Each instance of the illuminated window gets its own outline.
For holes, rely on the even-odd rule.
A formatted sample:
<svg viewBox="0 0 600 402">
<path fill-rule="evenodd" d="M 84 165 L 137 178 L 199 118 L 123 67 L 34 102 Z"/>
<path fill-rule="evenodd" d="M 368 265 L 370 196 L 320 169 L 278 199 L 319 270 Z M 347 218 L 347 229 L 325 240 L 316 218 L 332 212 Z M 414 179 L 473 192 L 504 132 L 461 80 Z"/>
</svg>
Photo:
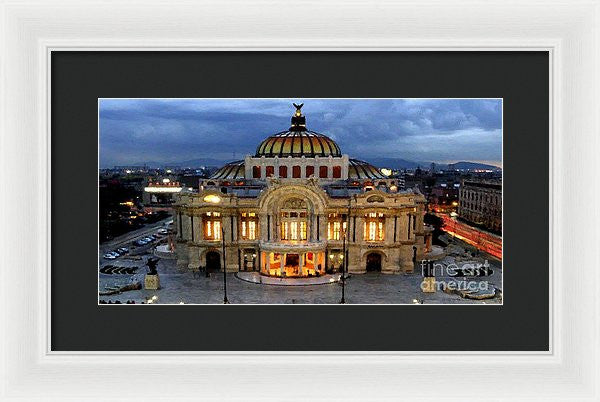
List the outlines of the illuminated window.
<svg viewBox="0 0 600 402">
<path fill-rule="evenodd" d="M 252 221 L 248 223 L 249 227 L 248 238 L 254 240 L 252 239 L 256 239 L 256 222 Z"/>
<path fill-rule="evenodd" d="M 293 240 L 298 240 L 298 223 L 297 221 L 293 221 L 291 222 L 290 223 L 290 239 Z"/>
<path fill-rule="evenodd" d="M 376 239 L 376 222 L 369 222 L 369 236 L 368 240 L 371 241 L 375 241 Z"/>
<path fill-rule="evenodd" d="M 347 214 L 342 214 L 333 213 L 328 215 L 328 240 L 338 240 L 342 239 L 342 235 L 345 233 L 347 225 Z"/>
<path fill-rule="evenodd" d="M 364 232 L 364 240 L 369 241 L 383 241 L 385 236 L 384 229 L 385 218 L 383 213 L 369 213 L 365 215 Z"/>
<path fill-rule="evenodd" d="M 288 229 L 289 223 L 287 222 L 283 222 L 281 226 L 281 232 L 282 230 L 281 236 L 282 240 L 287 240 L 288 238 Z"/>
<path fill-rule="evenodd" d="M 285 211 L 281 213 L 282 224 L 281 222 L 281 240 L 291 240 L 295 241 L 302 240 L 307 240 L 307 213 L 304 211 Z"/>
<path fill-rule="evenodd" d="M 254 212 L 247 213 L 246 211 L 241 214 L 241 226 L 240 231 L 241 229 L 240 237 L 245 240 L 256 240 L 256 230 L 257 226 L 258 218 Z"/>
<path fill-rule="evenodd" d="M 207 240 L 221 240 L 221 214 L 217 212 L 208 212 L 203 216 L 204 234 L 204 238 Z"/>
</svg>

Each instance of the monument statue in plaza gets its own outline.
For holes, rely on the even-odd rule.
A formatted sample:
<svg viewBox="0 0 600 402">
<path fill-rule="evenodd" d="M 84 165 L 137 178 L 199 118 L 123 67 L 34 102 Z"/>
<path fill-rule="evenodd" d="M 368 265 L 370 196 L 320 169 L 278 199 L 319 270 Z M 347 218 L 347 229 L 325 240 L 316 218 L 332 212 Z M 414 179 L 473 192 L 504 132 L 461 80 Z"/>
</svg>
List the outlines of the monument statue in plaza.
<svg viewBox="0 0 600 402">
<path fill-rule="evenodd" d="M 157 266 L 159 259 L 157 258 L 149 258 L 146 263 L 148 271 L 145 277 L 145 288 L 155 290 L 160 288 L 160 283 L 159 276 L 157 270 Z"/>
</svg>

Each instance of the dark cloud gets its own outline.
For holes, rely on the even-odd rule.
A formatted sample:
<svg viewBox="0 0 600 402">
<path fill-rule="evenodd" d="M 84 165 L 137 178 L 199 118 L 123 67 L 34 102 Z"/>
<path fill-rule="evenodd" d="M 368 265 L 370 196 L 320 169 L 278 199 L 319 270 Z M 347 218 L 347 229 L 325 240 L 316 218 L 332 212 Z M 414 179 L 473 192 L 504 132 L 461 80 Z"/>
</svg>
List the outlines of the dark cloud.
<svg viewBox="0 0 600 402">
<path fill-rule="evenodd" d="M 257 145 L 270 134 L 287 129 L 293 109 L 291 102 L 305 102 L 304 111 L 309 129 L 322 132 L 336 140 L 344 152 L 358 158 L 391 157 L 423 161 L 446 162 L 460 160 L 473 160 L 501 164 L 502 118 L 502 101 L 494 99 L 400 99 L 396 100 L 326 99 L 225 99 L 143 100 L 108 99 L 100 101 L 100 166 L 122 165 L 151 161 L 167 163 L 202 158 L 212 158 L 224 161 L 254 153 Z"/>
</svg>

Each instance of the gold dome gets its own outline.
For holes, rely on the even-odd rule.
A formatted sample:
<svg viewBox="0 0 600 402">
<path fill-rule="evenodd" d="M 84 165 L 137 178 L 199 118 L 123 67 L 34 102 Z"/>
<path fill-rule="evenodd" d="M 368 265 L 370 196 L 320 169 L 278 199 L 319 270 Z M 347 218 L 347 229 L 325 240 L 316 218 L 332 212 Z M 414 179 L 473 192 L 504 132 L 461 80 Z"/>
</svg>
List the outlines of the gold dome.
<svg viewBox="0 0 600 402">
<path fill-rule="evenodd" d="M 289 157 L 287 156 L 298 157 L 304 156 L 306 157 L 325 156 L 341 157 L 342 155 L 340 148 L 332 139 L 322 134 L 312 131 L 306 129 L 305 123 L 305 119 L 300 110 L 303 104 L 298 105 L 294 104 L 296 111 L 291 120 L 292 124 L 289 130 L 277 133 L 269 137 L 261 142 L 256 151 L 256 157 Z"/>
</svg>

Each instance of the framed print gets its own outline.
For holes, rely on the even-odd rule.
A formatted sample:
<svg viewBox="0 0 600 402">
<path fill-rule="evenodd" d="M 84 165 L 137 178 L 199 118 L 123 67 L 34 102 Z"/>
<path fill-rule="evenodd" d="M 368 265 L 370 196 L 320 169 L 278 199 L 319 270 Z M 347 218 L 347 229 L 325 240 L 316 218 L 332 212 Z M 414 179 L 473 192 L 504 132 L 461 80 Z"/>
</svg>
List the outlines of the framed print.
<svg viewBox="0 0 600 402">
<path fill-rule="evenodd" d="M 1 400 L 119 399 L 294 400 L 482 399 L 507 400 L 598 400 L 598 300 L 594 289 L 598 215 L 590 204 L 596 194 L 598 106 L 598 3 L 462 3 L 323 2 L 307 4 L 239 2 L 161 3 L 32 3 L 25 1 L 2 4 L 2 73 L 1 198 L 3 214 L 1 276 L 2 295 Z M 468 392 L 455 388 L 469 377 Z"/>
</svg>

